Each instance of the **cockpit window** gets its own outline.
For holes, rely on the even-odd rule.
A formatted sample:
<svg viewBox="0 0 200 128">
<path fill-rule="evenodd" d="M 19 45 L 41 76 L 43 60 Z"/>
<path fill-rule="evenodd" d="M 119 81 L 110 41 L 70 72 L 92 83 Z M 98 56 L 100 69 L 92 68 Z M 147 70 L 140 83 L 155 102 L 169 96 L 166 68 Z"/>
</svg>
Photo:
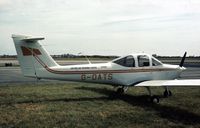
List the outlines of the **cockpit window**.
<svg viewBox="0 0 200 128">
<path fill-rule="evenodd" d="M 118 60 L 117 60 L 113 62 L 122 66 L 129 67 L 135 67 L 135 61 L 133 57 L 134 56 L 129 56 L 122 58 Z"/>
<path fill-rule="evenodd" d="M 139 55 L 138 58 L 138 66 L 141 67 L 150 66 L 149 57 L 145 55 Z"/>
<path fill-rule="evenodd" d="M 135 61 L 133 57 L 134 56 L 127 56 L 125 60 L 126 62 L 125 63 L 126 67 L 135 67 Z"/>
<path fill-rule="evenodd" d="M 152 66 L 157 66 L 161 65 L 161 61 L 160 63 L 157 59 L 153 58 L 152 59 Z"/>
</svg>

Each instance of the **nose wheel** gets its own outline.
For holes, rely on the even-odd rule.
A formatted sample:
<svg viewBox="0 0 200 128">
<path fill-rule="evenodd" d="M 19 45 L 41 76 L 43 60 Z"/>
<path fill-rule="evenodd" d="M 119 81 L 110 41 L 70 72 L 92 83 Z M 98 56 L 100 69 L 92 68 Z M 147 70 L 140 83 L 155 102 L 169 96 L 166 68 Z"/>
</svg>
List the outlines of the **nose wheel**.
<svg viewBox="0 0 200 128">
<path fill-rule="evenodd" d="M 163 93 L 164 98 L 165 97 L 169 97 L 172 96 L 172 92 L 171 91 L 166 89 Z"/>
<path fill-rule="evenodd" d="M 163 95 L 165 98 L 172 96 L 172 92 L 168 89 L 168 86 L 163 87 L 165 88 L 165 92 L 164 90 Z"/>
</svg>

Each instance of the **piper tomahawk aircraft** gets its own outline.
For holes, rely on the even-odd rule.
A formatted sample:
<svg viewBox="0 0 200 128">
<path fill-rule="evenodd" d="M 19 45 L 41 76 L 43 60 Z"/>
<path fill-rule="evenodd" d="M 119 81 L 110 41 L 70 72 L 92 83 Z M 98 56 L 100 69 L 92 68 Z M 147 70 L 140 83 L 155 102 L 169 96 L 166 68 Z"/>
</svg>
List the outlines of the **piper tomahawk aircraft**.
<svg viewBox="0 0 200 128">
<path fill-rule="evenodd" d="M 21 69 L 25 77 L 33 77 L 39 79 L 50 79 L 71 81 L 86 82 L 99 83 L 112 85 L 118 87 L 117 93 L 121 94 L 127 91 L 128 87 L 133 86 L 142 86 L 146 87 L 149 93 L 152 102 L 158 103 L 160 99 L 156 96 L 152 96 L 150 88 L 152 86 L 163 86 L 165 89 L 164 93 L 163 93 L 165 97 L 171 96 L 172 94 L 168 87 L 169 86 L 200 86 L 200 80 L 176 80 L 180 75 L 182 71 L 186 69 L 183 65 L 186 55 L 185 53 L 179 65 L 174 65 L 164 64 L 152 56 L 147 54 L 142 53 L 138 54 L 132 54 L 118 58 L 106 63 L 92 64 L 71 65 L 65 66 L 61 66 L 57 64 L 39 42 L 39 40 L 43 40 L 43 37 L 36 37 L 20 35 L 12 35 L 17 53 Z"/>
</svg>

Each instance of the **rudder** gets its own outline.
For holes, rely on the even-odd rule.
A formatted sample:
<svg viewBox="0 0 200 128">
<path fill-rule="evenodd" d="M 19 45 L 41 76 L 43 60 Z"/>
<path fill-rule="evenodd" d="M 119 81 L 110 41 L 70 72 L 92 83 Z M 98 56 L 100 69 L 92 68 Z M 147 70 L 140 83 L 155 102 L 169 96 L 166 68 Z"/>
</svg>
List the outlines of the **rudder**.
<svg viewBox="0 0 200 128">
<path fill-rule="evenodd" d="M 20 35 L 12 35 L 12 36 L 15 46 L 17 53 L 17 57 L 24 76 L 31 77 L 37 77 L 37 71 L 44 68 L 44 66 L 52 67 L 55 66 L 59 66 L 42 46 L 38 41 L 41 40 L 45 39 L 41 37 L 35 37 Z"/>
</svg>

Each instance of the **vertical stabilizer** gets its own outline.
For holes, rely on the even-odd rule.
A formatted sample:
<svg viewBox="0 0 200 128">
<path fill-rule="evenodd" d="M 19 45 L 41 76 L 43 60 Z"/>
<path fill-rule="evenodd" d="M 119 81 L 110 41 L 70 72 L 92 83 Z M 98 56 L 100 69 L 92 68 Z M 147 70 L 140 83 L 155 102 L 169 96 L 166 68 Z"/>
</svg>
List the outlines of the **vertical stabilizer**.
<svg viewBox="0 0 200 128">
<path fill-rule="evenodd" d="M 36 57 L 44 64 L 49 67 L 55 66 L 59 66 L 58 65 L 53 59 L 42 46 L 41 44 L 40 46 L 39 40 L 43 40 L 45 38 L 41 37 L 35 37 L 20 35 L 12 35 L 12 36 L 15 46 L 17 53 L 18 60 L 21 68 L 24 75 L 24 76 L 33 77 L 37 77 L 37 71 L 44 68 L 44 65 L 43 65 L 39 62 L 36 60 Z"/>
</svg>

